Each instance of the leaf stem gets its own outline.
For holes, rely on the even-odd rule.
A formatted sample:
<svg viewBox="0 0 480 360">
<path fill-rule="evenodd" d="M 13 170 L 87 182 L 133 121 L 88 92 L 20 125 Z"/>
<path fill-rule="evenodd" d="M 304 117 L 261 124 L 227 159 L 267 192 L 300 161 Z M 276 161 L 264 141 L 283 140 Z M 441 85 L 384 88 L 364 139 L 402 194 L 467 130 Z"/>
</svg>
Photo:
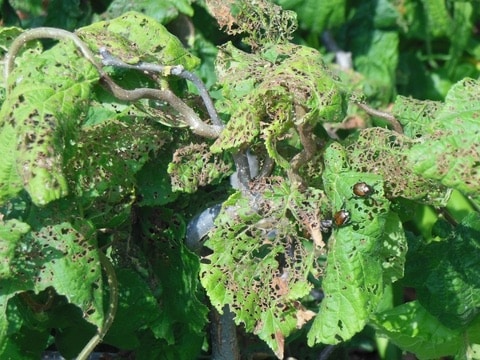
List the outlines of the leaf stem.
<svg viewBox="0 0 480 360">
<path fill-rule="evenodd" d="M 106 274 L 110 293 L 109 300 L 109 308 L 103 325 L 84 347 L 77 357 L 77 360 L 86 360 L 97 345 L 102 341 L 112 324 L 118 307 L 118 284 L 115 272 L 113 266 L 105 254 L 99 249 L 99 256 L 100 262 Z"/>
<path fill-rule="evenodd" d="M 379 117 L 389 122 L 393 129 L 397 132 L 401 134 L 403 134 L 403 129 L 400 123 L 392 114 L 378 110 L 372 108 L 366 104 L 365 103 L 355 102 L 356 105 L 365 111 L 370 115 Z"/>
</svg>

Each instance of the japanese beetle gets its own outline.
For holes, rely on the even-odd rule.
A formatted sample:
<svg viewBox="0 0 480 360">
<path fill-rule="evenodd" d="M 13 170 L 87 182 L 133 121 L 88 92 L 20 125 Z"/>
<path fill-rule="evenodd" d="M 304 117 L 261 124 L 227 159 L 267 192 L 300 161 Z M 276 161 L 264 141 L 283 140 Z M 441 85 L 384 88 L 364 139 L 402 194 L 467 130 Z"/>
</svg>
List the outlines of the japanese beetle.
<svg viewBox="0 0 480 360">
<path fill-rule="evenodd" d="M 364 182 L 358 182 L 360 183 L 356 183 L 353 187 L 353 192 L 356 196 L 361 197 L 368 197 L 373 194 L 374 190 L 371 186 Z"/>
<path fill-rule="evenodd" d="M 341 209 L 334 214 L 333 219 L 336 226 L 339 227 L 343 226 L 343 225 L 347 224 L 350 219 L 350 212 L 344 209 Z"/>
</svg>

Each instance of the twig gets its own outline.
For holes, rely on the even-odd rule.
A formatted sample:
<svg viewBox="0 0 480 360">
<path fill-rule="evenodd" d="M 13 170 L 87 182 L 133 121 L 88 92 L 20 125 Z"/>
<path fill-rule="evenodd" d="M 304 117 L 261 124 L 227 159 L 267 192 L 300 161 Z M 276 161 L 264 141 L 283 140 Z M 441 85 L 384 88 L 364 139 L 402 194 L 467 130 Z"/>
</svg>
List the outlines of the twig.
<svg viewBox="0 0 480 360">
<path fill-rule="evenodd" d="M 363 103 L 357 102 L 354 103 L 370 115 L 379 117 L 389 122 L 393 129 L 397 132 L 401 134 L 403 134 L 403 129 L 400 123 L 392 114 L 378 110 L 374 109 Z"/>
<path fill-rule="evenodd" d="M 169 90 L 162 90 L 146 88 L 140 88 L 132 90 L 128 90 L 124 89 L 115 83 L 104 70 L 102 65 L 96 59 L 94 55 L 88 47 L 78 36 L 73 33 L 60 29 L 44 27 L 40 27 L 26 31 L 17 37 L 13 42 L 6 56 L 4 72 L 4 77 L 7 85 L 6 87 L 8 92 L 8 78 L 13 69 L 15 59 L 21 47 L 29 41 L 44 38 L 52 38 L 58 40 L 72 40 L 80 50 L 85 58 L 95 66 L 101 77 L 103 84 L 118 98 L 122 100 L 133 101 L 139 100 L 143 98 L 149 98 L 167 102 L 176 110 L 184 116 L 187 123 L 195 134 L 210 138 L 217 138 L 223 128 L 223 125 L 209 125 L 203 122 L 195 112 L 172 92 Z M 217 116 L 215 121 L 219 121 Z"/>
<path fill-rule="evenodd" d="M 50 38 L 58 40 L 72 40 L 82 53 L 84 57 L 94 65 L 103 77 L 104 72 L 101 65 L 96 60 L 94 55 L 85 43 L 75 34 L 65 30 L 47 27 L 39 27 L 24 32 L 13 41 L 5 57 L 4 76 L 7 92 L 8 90 L 8 78 L 14 67 L 14 61 L 20 50 L 27 42 L 43 38 Z"/>
<path fill-rule="evenodd" d="M 102 63 L 106 66 L 113 66 L 123 68 L 133 69 L 143 71 L 159 73 L 165 75 L 174 75 L 190 81 L 196 86 L 208 112 L 213 124 L 217 126 L 224 126 L 217 113 L 207 89 L 202 81 L 194 74 L 184 69 L 182 65 L 166 66 L 157 64 L 141 62 L 133 65 L 124 62 L 110 53 L 106 48 L 102 47 L 98 50 L 102 58 Z"/>
<path fill-rule="evenodd" d="M 77 360 L 86 360 L 97 345 L 101 342 L 113 323 L 118 306 L 118 284 L 114 268 L 109 260 L 103 252 L 99 250 L 99 256 L 100 262 L 107 276 L 110 295 L 109 300 L 109 308 L 103 325 L 84 347 L 77 357 Z"/>
<path fill-rule="evenodd" d="M 125 89 L 116 84 L 111 78 L 104 77 L 102 80 L 105 86 L 112 92 L 114 96 L 120 100 L 129 101 L 135 101 L 147 98 L 166 102 L 184 116 L 185 121 L 193 132 L 198 135 L 209 138 L 217 138 L 223 129 L 223 126 L 211 125 L 204 123 L 196 113 L 184 102 L 179 98 L 170 90 L 166 89 L 164 90 L 148 88 L 138 88 L 130 90 Z"/>
</svg>

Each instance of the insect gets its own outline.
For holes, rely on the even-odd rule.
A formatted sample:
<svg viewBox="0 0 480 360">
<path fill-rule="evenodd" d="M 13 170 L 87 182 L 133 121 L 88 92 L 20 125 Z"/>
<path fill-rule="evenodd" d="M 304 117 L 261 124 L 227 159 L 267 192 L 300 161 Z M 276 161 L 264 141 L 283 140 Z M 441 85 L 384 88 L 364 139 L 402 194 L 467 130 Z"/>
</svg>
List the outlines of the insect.
<svg viewBox="0 0 480 360">
<path fill-rule="evenodd" d="M 356 196 L 361 197 L 368 197 L 373 194 L 374 190 L 373 187 L 364 182 L 357 182 L 353 187 L 353 192 Z"/>
<path fill-rule="evenodd" d="M 333 218 L 334 222 L 337 227 L 340 227 L 347 224 L 349 222 L 350 218 L 350 212 L 344 209 L 341 209 L 334 214 Z"/>
</svg>

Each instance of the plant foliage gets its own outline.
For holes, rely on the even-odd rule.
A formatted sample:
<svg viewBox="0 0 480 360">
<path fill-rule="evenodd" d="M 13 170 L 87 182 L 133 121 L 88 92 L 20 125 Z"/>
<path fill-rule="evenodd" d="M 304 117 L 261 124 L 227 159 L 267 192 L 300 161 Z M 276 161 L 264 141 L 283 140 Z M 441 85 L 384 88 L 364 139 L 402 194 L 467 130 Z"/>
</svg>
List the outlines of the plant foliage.
<svg viewBox="0 0 480 360">
<path fill-rule="evenodd" d="M 193 2 L 189 1 L 3 1 L 0 47 L 4 68 L 0 104 L 0 358 L 37 359 L 52 345 L 65 357 L 85 359 L 100 341 L 141 358 L 192 359 L 204 354 L 219 354 L 227 344 L 233 356 L 249 357 L 258 344 L 275 357 L 319 357 L 327 344 L 346 349 L 371 328 L 370 344 L 380 337 L 424 360 L 454 355 L 458 359 L 480 359 L 478 255 L 480 167 L 479 129 L 480 9 L 475 1 L 422 0 L 345 2 L 241 0 Z M 200 238 L 192 238 L 191 228 L 202 227 Z M 415 291 L 408 301 L 392 294 L 406 293 Z M 241 336 L 245 349 L 238 345 L 236 336 Z"/>
</svg>

